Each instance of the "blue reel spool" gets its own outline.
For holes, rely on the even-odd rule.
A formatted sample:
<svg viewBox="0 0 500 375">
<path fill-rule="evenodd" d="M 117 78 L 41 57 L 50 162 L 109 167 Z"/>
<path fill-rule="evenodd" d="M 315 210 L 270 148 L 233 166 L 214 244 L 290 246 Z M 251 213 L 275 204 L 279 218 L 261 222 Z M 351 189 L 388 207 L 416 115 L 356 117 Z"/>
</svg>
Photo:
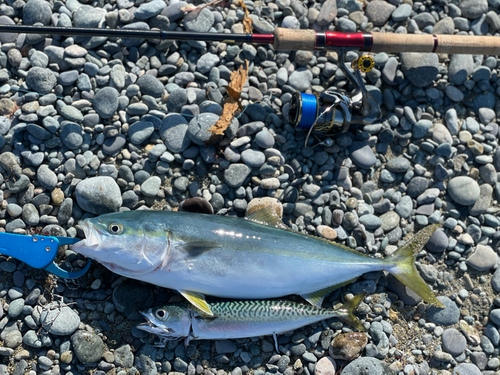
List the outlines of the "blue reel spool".
<svg viewBox="0 0 500 375">
<path fill-rule="evenodd" d="M 310 128 L 316 120 L 318 113 L 318 99 L 316 95 L 302 93 L 296 92 L 292 97 L 290 104 L 289 117 L 291 124 L 296 127 L 306 128 Z"/>
</svg>

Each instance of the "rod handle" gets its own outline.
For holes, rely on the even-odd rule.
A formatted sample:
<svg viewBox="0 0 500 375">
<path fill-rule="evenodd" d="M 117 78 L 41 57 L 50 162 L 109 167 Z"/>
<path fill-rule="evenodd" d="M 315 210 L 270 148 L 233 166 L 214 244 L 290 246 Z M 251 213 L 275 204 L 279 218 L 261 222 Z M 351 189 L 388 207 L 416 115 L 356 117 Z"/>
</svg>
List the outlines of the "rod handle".
<svg viewBox="0 0 500 375">
<path fill-rule="evenodd" d="M 500 54 L 500 38 L 492 36 L 449 35 L 411 34 L 402 34 L 384 33 L 372 32 L 373 42 L 371 52 L 375 53 L 382 52 L 390 53 L 417 52 L 428 53 L 430 52 L 452 54 L 468 54 L 491 55 L 496 55 Z"/>
<path fill-rule="evenodd" d="M 312 30 L 288 29 L 286 28 L 274 28 L 274 39 L 273 46 L 275 50 L 305 50 L 312 51 L 315 49 L 316 41 L 316 32 Z"/>
</svg>

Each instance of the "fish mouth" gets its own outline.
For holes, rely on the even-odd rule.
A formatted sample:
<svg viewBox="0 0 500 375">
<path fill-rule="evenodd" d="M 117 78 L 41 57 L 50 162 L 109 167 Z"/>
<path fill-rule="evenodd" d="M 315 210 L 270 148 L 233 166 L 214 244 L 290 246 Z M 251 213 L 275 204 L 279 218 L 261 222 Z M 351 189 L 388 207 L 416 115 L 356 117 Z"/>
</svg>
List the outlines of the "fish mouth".
<svg viewBox="0 0 500 375">
<path fill-rule="evenodd" d="M 85 239 L 82 241 L 77 244 L 83 243 L 86 247 L 98 247 L 101 242 L 100 236 L 98 232 L 90 222 L 86 220 L 84 220 L 81 224 L 82 227 L 85 235 Z"/>
<path fill-rule="evenodd" d="M 149 317 L 148 313 L 144 312 L 139 312 L 146 318 L 146 322 L 140 323 L 140 324 L 136 326 L 136 328 L 165 338 L 173 338 L 173 334 L 176 332 L 172 329 L 167 327 L 160 327 L 155 324 Z"/>
</svg>

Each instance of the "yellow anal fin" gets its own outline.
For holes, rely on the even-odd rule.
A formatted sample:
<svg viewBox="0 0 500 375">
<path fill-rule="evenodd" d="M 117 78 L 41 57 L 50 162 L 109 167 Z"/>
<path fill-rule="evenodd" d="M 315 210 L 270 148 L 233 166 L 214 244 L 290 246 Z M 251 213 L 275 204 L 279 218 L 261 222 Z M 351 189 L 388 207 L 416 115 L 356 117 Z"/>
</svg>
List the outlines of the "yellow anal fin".
<svg viewBox="0 0 500 375">
<path fill-rule="evenodd" d="M 324 300 L 326 296 L 334 290 L 341 287 L 353 282 L 357 278 L 354 278 L 347 281 L 337 284 L 312 292 L 300 295 L 312 305 L 321 308 Z"/>
<path fill-rule="evenodd" d="M 211 317 L 215 316 L 214 315 L 209 306 L 205 300 L 205 296 L 203 294 L 195 292 L 187 291 L 179 291 L 180 294 L 194 306 L 202 312 L 202 313 Z"/>
<path fill-rule="evenodd" d="M 353 313 L 356 308 L 363 300 L 367 293 L 365 293 L 358 295 L 353 298 L 342 305 L 340 309 L 346 311 L 346 317 L 338 317 L 343 321 L 349 324 L 355 328 L 361 331 L 366 331 L 365 327 L 362 324 L 359 320 Z"/>
</svg>

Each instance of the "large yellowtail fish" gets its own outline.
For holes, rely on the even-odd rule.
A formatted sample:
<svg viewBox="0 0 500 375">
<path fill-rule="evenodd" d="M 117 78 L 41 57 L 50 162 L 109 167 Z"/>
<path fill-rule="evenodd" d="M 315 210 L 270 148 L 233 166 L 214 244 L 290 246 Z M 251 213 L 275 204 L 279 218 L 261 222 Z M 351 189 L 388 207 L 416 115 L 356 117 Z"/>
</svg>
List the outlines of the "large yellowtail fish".
<svg viewBox="0 0 500 375">
<path fill-rule="evenodd" d="M 419 232 L 407 243 L 386 259 L 376 259 L 359 253 L 339 244 L 316 237 L 293 232 L 283 224 L 271 207 L 256 211 L 246 219 L 181 212 L 141 210 L 107 214 L 95 218 L 85 219 L 82 224 L 87 238 L 74 245 L 73 250 L 98 261 L 112 271 L 123 276 L 148 282 L 160 286 L 177 290 L 194 305 L 211 315 L 210 310 L 204 299 L 204 295 L 235 299 L 266 299 L 298 294 L 314 305 L 320 307 L 326 295 L 333 290 L 354 280 L 364 273 L 383 270 L 392 274 L 427 302 L 442 306 L 416 269 L 414 254 L 418 253 L 439 225 L 433 225 L 425 228 Z"/>
<path fill-rule="evenodd" d="M 158 336 L 161 345 L 170 340 L 184 339 L 186 347 L 190 340 L 210 340 L 233 339 L 273 335 L 276 349 L 279 353 L 276 335 L 297 329 L 303 326 L 331 318 L 337 318 L 345 321 L 360 330 L 364 330 L 363 324 L 353 315 L 354 308 L 362 301 L 364 294 L 355 297 L 336 310 L 320 308 L 314 306 L 288 301 L 257 300 L 253 301 L 206 302 L 214 315 L 208 317 L 204 312 L 189 304 L 185 303 L 164 305 L 141 312 L 148 322 L 136 326 L 140 329 Z"/>
</svg>

